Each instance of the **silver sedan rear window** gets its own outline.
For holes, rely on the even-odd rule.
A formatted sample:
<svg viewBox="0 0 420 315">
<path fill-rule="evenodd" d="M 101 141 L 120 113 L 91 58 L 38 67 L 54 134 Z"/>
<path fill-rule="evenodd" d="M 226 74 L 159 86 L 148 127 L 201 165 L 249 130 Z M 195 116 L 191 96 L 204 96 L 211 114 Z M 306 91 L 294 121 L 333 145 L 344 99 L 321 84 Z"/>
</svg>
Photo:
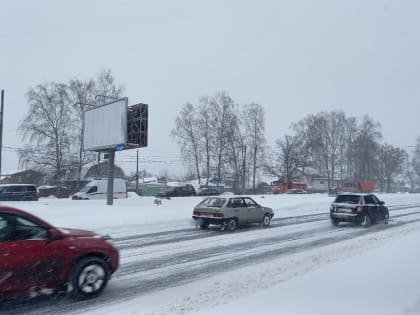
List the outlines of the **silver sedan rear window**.
<svg viewBox="0 0 420 315">
<path fill-rule="evenodd" d="M 201 202 L 200 205 L 200 206 L 209 207 L 221 208 L 226 202 L 227 199 L 225 198 L 207 198 Z"/>
</svg>

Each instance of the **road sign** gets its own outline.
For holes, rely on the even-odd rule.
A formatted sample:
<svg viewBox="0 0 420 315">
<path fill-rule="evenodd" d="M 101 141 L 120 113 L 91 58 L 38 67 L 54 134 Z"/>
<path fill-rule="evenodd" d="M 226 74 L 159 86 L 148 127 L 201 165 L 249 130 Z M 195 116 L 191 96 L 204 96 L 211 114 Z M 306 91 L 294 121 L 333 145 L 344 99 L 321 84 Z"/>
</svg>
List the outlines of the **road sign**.
<svg viewBox="0 0 420 315">
<path fill-rule="evenodd" d="M 121 151 L 125 149 L 125 144 L 123 143 L 119 143 L 121 144 L 117 144 L 115 147 L 116 152 L 117 151 Z"/>
</svg>

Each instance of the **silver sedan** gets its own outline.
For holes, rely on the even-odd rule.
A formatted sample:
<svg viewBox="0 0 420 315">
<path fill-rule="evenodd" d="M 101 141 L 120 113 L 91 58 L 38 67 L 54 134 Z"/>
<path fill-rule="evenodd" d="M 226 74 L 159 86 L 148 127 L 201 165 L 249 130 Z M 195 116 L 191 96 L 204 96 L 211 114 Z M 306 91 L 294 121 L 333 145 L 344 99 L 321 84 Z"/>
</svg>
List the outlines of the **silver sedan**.
<svg viewBox="0 0 420 315">
<path fill-rule="evenodd" d="M 262 206 L 249 197 L 237 196 L 220 196 L 218 197 L 210 197 L 205 199 L 194 208 L 192 217 L 202 229 L 207 229 L 210 224 L 220 225 L 222 230 L 234 231 L 239 225 L 251 223 L 261 223 L 263 227 L 268 227 L 274 214 L 273 210 L 270 208 Z"/>
</svg>

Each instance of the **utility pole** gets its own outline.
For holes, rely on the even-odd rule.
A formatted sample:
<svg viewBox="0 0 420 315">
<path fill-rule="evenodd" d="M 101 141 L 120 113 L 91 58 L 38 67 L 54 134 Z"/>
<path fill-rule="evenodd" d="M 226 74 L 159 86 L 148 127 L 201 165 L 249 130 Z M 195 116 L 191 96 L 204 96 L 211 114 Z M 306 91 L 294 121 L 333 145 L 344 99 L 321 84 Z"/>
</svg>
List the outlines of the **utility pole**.
<svg viewBox="0 0 420 315">
<path fill-rule="evenodd" d="M 0 177 L 2 173 L 2 145 L 3 129 L 3 125 L 4 107 L 4 91 L 2 88 L 1 93 L 1 102 L 0 125 Z"/>
<path fill-rule="evenodd" d="M 108 154 L 108 175 L 107 194 L 107 205 L 113 205 L 114 181 L 114 176 L 115 168 L 114 170 L 115 156 L 115 149 L 109 149 Z"/>
<path fill-rule="evenodd" d="M 138 184 L 139 178 L 139 171 L 138 169 L 139 165 L 139 161 L 138 148 L 137 150 L 137 159 L 136 174 L 136 193 L 138 196 L 139 192 L 139 182 Z"/>
</svg>

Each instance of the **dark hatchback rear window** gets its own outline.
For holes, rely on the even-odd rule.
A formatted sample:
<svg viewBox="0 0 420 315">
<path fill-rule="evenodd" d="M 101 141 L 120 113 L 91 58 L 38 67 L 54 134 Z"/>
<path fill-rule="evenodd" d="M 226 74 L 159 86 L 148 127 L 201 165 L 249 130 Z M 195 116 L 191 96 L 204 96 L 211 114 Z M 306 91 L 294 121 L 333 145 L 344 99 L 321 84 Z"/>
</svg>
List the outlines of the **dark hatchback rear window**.
<svg viewBox="0 0 420 315">
<path fill-rule="evenodd" d="M 335 200 L 334 202 L 337 203 L 343 203 L 358 204 L 360 200 L 361 197 L 357 195 L 338 195 Z"/>
</svg>

